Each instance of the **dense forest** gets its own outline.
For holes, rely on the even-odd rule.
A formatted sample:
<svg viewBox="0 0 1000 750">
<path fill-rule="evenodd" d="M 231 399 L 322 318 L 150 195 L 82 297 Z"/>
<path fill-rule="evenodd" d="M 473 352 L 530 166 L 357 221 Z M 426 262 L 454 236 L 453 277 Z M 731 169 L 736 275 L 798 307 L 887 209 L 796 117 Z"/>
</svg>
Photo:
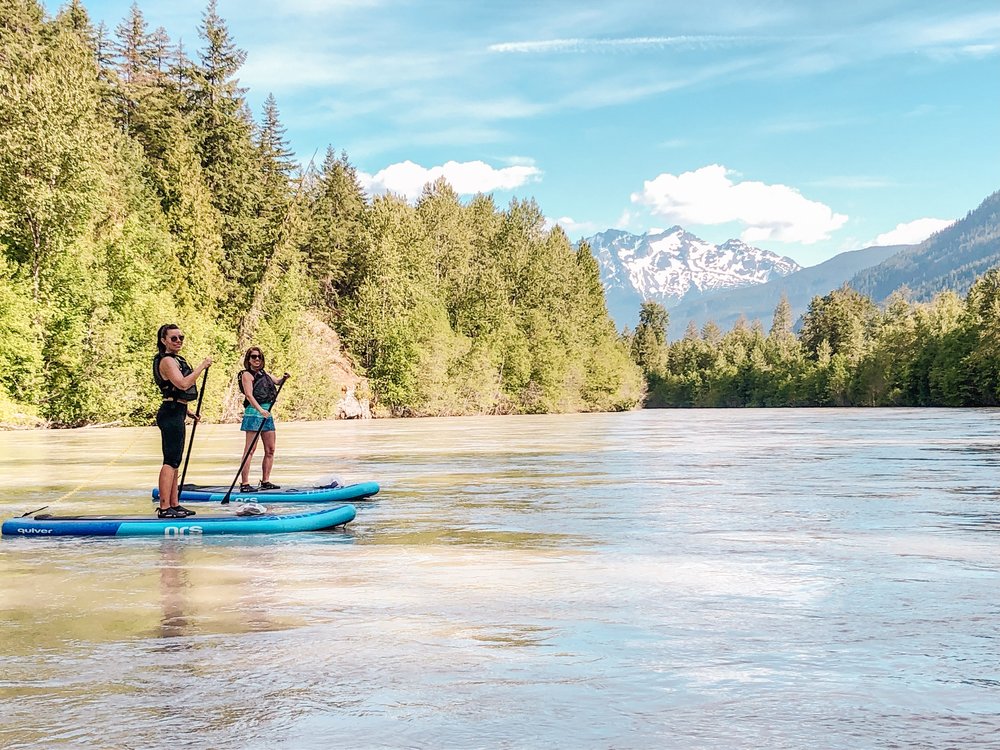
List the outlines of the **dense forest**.
<svg viewBox="0 0 1000 750">
<path fill-rule="evenodd" d="M 204 398 L 207 419 L 229 419 L 236 411 L 235 377 L 246 346 L 263 346 L 274 369 L 293 372 L 280 406 L 283 418 L 332 417 L 342 384 L 332 376 L 334 360 L 349 360 L 379 414 L 409 415 L 548 412 L 629 409 L 642 402 L 646 382 L 608 316 L 597 265 L 588 247 L 574 248 L 560 228 L 546 229 L 542 210 L 530 199 L 499 206 L 484 194 L 463 203 L 445 181 L 428 185 L 414 206 L 395 196 L 367 196 L 347 155 L 331 148 L 304 168 L 292 157 L 275 98 L 270 95 L 257 119 L 249 110 L 238 76 L 247 54 L 239 48 L 211 0 L 202 18 L 197 51 L 172 43 L 163 29 L 150 30 L 138 6 L 112 31 L 94 26 L 77 0 L 50 19 L 36 0 L 12 0 L 0 6 L 0 360 L 0 423 L 65 425 L 150 423 L 158 398 L 150 376 L 156 328 L 171 321 L 186 329 L 188 358 L 214 357 Z"/>
<path fill-rule="evenodd" d="M 644 303 L 632 341 L 632 353 L 641 364 L 649 382 L 648 405 L 664 407 L 811 406 L 995 406 L 1000 404 L 1000 269 L 993 268 L 977 279 L 963 300 L 955 292 L 942 292 L 928 302 L 912 302 L 906 289 L 896 291 L 881 308 L 867 296 L 847 286 L 813 299 L 796 335 L 789 305 L 784 297 L 775 309 L 771 328 L 766 334 L 760 323 L 738 322 L 725 334 L 711 322 L 699 330 L 691 324 L 681 340 L 667 342 L 668 312 L 657 303 Z"/>
</svg>

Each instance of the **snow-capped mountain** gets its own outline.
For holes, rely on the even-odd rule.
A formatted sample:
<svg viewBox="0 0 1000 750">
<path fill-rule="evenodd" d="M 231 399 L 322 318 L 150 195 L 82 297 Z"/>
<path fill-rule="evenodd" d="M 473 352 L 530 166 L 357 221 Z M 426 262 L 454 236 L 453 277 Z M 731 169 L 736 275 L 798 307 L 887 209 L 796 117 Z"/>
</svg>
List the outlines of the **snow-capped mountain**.
<svg viewBox="0 0 1000 750">
<path fill-rule="evenodd" d="M 798 271 L 801 267 L 792 259 L 748 245 L 740 240 L 732 239 L 720 245 L 714 245 L 695 236 L 677 225 L 662 232 L 638 235 L 618 230 L 609 230 L 585 239 L 599 263 L 608 299 L 609 311 L 619 326 L 636 324 L 640 303 L 645 300 L 657 301 L 668 308 L 702 293 L 759 284 Z"/>
</svg>

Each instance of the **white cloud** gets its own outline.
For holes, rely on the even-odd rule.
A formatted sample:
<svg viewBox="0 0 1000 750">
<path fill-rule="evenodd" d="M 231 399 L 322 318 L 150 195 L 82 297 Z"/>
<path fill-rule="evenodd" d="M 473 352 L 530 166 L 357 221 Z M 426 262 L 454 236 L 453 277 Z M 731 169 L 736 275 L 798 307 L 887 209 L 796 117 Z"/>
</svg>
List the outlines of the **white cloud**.
<svg viewBox="0 0 1000 750">
<path fill-rule="evenodd" d="M 683 35 L 681 36 L 613 38 L 575 38 L 512 42 L 492 44 L 488 48 L 491 52 L 504 53 L 583 53 L 597 51 L 612 51 L 673 48 L 696 49 L 705 49 L 744 44 L 759 44 L 770 40 L 755 37 L 708 35 Z"/>
<path fill-rule="evenodd" d="M 521 164 L 497 169 L 481 161 L 460 162 L 450 161 L 443 165 L 427 168 L 408 160 L 387 167 L 372 175 L 360 173 L 359 177 L 364 188 L 371 194 L 391 193 L 403 196 L 409 200 L 414 200 L 419 197 L 424 186 L 443 176 L 459 195 L 470 195 L 482 192 L 486 193 L 496 190 L 511 190 L 527 183 L 540 179 L 542 172 L 536 166 Z"/>
<path fill-rule="evenodd" d="M 653 213 L 686 227 L 694 225 L 716 225 L 736 222 L 746 226 L 740 238 L 749 243 L 764 241 L 790 242 L 808 244 L 829 238 L 831 233 L 845 224 L 848 216 L 835 213 L 826 205 L 806 198 L 795 189 L 781 184 L 770 185 L 752 181 L 734 182 L 731 178 L 732 172 L 721 165 L 710 165 L 677 175 L 664 173 L 644 183 L 643 192 L 632 194 L 632 201 L 649 207 Z"/>
<path fill-rule="evenodd" d="M 930 218 L 922 218 L 906 223 L 900 223 L 891 231 L 881 234 L 870 244 L 884 246 L 910 244 L 919 244 L 935 233 L 953 224 L 955 220 L 946 220 Z"/>
<path fill-rule="evenodd" d="M 614 226 L 615 229 L 626 230 L 632 227 L 634 222 L 637 218 L 637 214 L 626 208 Z"/>
<path fill-rule="evenodd" d="M 555 219 L 547 217 L 545 221 L 545 229 L 550 230 L 557 225 L 561 227 L 570 237 L 578 237 L 598 231 L 598 225 L 591 221 L 576 221 L 571 217 L 566 216 Z"/>
</svg>

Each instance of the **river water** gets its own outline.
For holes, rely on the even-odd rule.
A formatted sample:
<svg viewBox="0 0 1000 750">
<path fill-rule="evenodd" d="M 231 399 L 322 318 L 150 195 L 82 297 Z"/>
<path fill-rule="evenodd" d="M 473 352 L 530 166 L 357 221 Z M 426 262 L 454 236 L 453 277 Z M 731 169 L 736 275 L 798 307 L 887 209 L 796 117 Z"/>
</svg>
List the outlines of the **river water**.
<svg viewBox="0 0 1000 750">
<path fill-rule="evenodd" d="M 346 481 L 377 480 L 384 489 L 344 531 L 240 538 L 0 540 L 0 747 L 7 748 L 652 748 L 1000 748 L 1000 465 L 997 410 L 663 410 L 615 414 L 280 424 L 275 481 L 292 485 L 335 473 Z M 148 492 L 159 466 L 158 432 L 146 428 L 0 433 L 0 515 L 7 517 L 46 505 L 59 514 L 153 512 Z M 202 425 L 197 434 L 188 481 L 217 484 L 231 482 L 243 441 L 235 425 Z"/>
</svg>

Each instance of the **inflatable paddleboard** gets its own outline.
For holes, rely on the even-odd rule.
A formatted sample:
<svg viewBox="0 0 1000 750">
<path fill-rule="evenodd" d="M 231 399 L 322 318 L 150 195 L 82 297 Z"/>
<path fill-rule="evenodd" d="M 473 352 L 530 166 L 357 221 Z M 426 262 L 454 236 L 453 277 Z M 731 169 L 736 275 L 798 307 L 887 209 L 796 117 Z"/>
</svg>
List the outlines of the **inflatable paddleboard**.
<svg viewBox="0 0 1000 750">
<path fill-rule="evenodd" d="M 286 503 L 321 503 L 355 501 L 378 494 L 380 487 L 375 481 L 341 486 L 336 484 L 319 487 L 293 487 L 274 490 L 255 490 L 251 492 L 240 492 L 238 486 L 232 492 L 229 497 L 231 502 Z M 223 501 L 230 486 L 205 486 L 185 484 L 180 493 L 180 503 L 217 502 Z M 154 488 L 152 492 L 153 501 L 158 501 L 159 495 L 158 489 Z"/>
<path fill-rule="evenodd" d="M 33 537 L 72 536 L 141 536 L 176 537 L 236 534 L 285 533 L 324 530 L 344 525 L 356 517 L 356 508 L 349 503 L 333 507 L 299 513 L 281 514 L 268 512 L 260 515 L 197 515 L 176 519 L 161 519 L 154 516 L 58 516 L 43 514 L 5 520 L 0 528 L 0 533 L 7 536 Z"/>
</svg>

